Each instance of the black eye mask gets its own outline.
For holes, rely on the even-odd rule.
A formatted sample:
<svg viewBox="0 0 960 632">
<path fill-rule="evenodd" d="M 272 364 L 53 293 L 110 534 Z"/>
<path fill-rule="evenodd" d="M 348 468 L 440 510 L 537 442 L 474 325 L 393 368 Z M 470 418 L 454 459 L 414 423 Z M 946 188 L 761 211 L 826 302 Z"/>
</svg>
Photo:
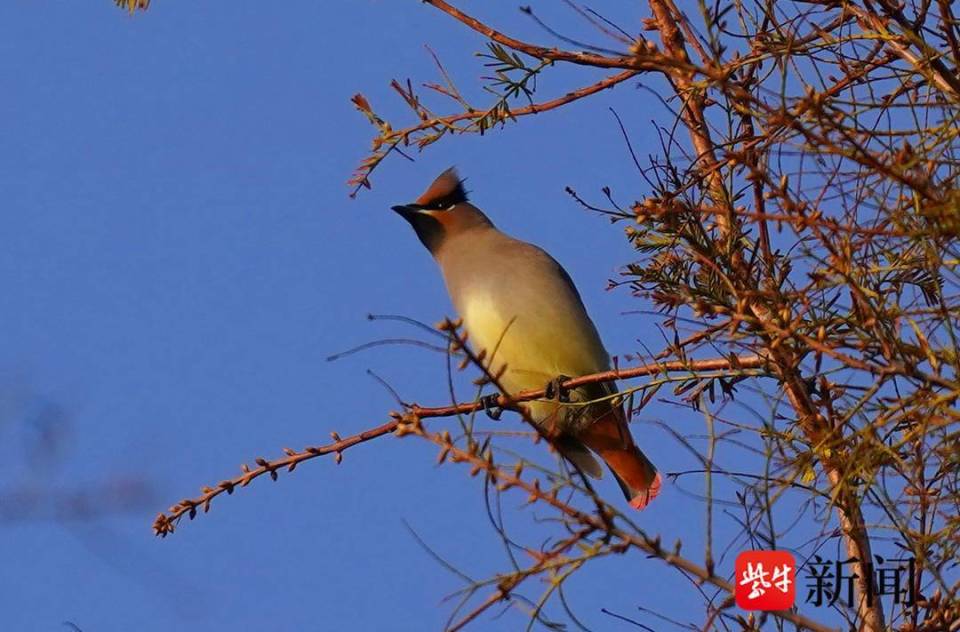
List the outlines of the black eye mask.
<svg viewBox="0 0 960 632">
<path fill-rule="evenodd" d="M 425 210 L 446 210 L 457 204 L 468 201 L 467 194 L 463 186 L 462 179 L 453 190 L 439 198 L 434 200 L 419 207 Z"/>
</svg>

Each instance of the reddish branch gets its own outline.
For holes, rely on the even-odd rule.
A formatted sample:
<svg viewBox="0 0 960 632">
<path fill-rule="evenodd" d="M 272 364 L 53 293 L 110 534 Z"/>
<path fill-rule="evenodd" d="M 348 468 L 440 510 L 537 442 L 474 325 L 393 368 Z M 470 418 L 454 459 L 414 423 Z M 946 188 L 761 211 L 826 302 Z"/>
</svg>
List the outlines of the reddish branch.
<svg viewBox="0 0 960 632">
<path fill-rule="evenodd" d="M 527 106 L 510 110 L 510 117 L 517 117 L 549 111 L 577 100 L 592 95 L 616 85 L 636 75 L 637 71 L 627 70 L 605 78 L 597 82 L 572 91 L 560 97 L 539 103 L 533 103 Z M 478 121 L 488 116 L 489 110 L 477 110 L 441 117 L 436 117 L 409 128 L 402 130 L 402 134 L 406 137 L 414 133 L 436 127 L 444 127 L 454 123 L 466 120 Z"/>
<path fill-rule="evenodd" d="M 667 73 L 668 79 L 673 83 L 676 93 L 684 101 L 680 116 L 690 134 L 693 146 L 697 153 L 697 161 L 701 163 L 700 168 L 710 170 L 708 177 L 709 190 L 714 201 L 720 207 L 732 210 L 723 180 L 719 172 L 711 168 L 718 163 L 704 112 L 704 102 L 705 94 L 702 90 L 693 86 L 693 70 L 685 72 L 677 72 Z M 663 0 L 650 0 L 650 5 L 655 17 L 653 22 L 659 31 L 665 50 L 673 57 L 682 61 L 685 66 L 691 66 L 686 49 L 684 36 L 678 25 L 683 22 L 683 17 L 675 16 L 672 5 Z M 724 234 L 730 235 L 730 218 L 723 215 L 717 215 L 718 225 Z"/>
<path fill-rule="evenodd" d="M 613 509 L 601 501 L 600 512 L 588 513 L 574 507 L 559 498 L 556 489 L 548 491 L 542 490 L 537 479 L 527 480 L 522 477 L 522 468 L 518 467 L 511 473 L 498 466 L 493 460 L 489 451 L 481 453 L 475 443 L 465 450 L 455 445 L 447 433 L 430 433 L 425 431 L 418 417 L 405 418 L 404 432 L 426 438 L 441 447 L 441 459 L 470 465 L 472 476 L 482 472 L 501 490 L 517 489 L 527 493 L 529 502 L 542 502 L 561 512 L 565 517 L 613 540 L 612 547 L 616 548 L 619 541 L 621 552 L 633 547 L 666 563 L 701 582 L 711 584 L 733 596 L 734 585 L 706 568 L 672 551 L 664 549 L 659 538 L 627 531 L 617 526 L 612 519 Z M 490 597 L 452 629 L 458 629 L 494 604 L 508 597 L 510 592 L 519 582 L 509 576 Z M 836 632 L 836 630 L 797 613 L 789 611 L 774 611 L 769 614 L 793 623 L 802 629 L 808 629 L 817 632 Z M 646 367 L 628 370 L 635 371 Z M 714 359 L 714 364 L 721 362 Z"/>
<path fill-rule="evenodd" d="M 392 412 L 390 421 L 375 427 L 345 438 L 333 433 L 334 442 L 323 446 L 310 446 L 299 452 L 287 448 L 285 457 L 270 461 L 261 457 L 256 459 L 256 469 L 243 464 L 240 476 L 225 480 L 212 487 L 204 487 L 200 496 L 183 500 L 170 508 L 168 513 L 159 514 L 153 526 L 156 535 L 165 536 L 174 531 L 179 520 L 186 514 L 192 520 L 200 509 L 207 513 L 214 498 L 224 493 L 231 494 L 238 487 L 245 487 L 255 479 L 268 473 L 275 481 L 280 470 L 293 471 L 300 463 L 323 455 L 334 454 L 338 464 L 344 451 L 354 446 L 397 431 L 403 420 L 409 417 L 420 419 L 444 417 L 473 413 L 483 409 L 483 403 L 476 401 L 448 406 L 424 407 L 414 404 L 410 405 L 405 413 Z M 570 389 L 589 384 L 684 371 L 736 370 L 763 367 L 766 361 L 757 356 L 732 356 L 728 358 L 700 360 L 660 362 L 572 378 L 561 385 L 562 389 Z M 520 392 L 510 397 L 500 396 L 496 404 L 504 408 L 511 408 L 519 403 L 545 397 L 545 388 Z"/>
<path fill-rule="evenodd" d="M 422 112 L 424 120 L 412 126 L 387 133 L 380 140 L 387 145 L 388 149 L 376 153 L 365 160 L 349 183 L 357 186 L 351 195 L 355 195 L 362 187 L 369 187 L 369 176 L 392 151 L 402 145 L 407 145 L 416 134 L 433 130 L 438 137 L 457 123 L 467 121 L 482 130 L 481 123 L 491 115 L 492 109 L 478 110 L 470 109 L 467 111 L 445 116 L 427 116 L 426 111 Z M 532 103 L 523 107 L 509 110 L 509 118 L 513 119 L 546 112 L 613 87 L 638 74 L 636 70 L 626 70 L 588 85 L 571 91 L 559 97 L 539 103 Z M 359 94 L 352 99 L 356 107 L 369 116 L 374 116 L 368 102 Z M 402 93 L 409 103 L 410 95 Z M 461 131 L 469 131 L 471 127 L 465 126 Z"/>
<path fill-rule="evenodd" d="M 556 48 L 549 48 L 521 41 L 492 28 L 455 7 L 442 0 L 424 0 L 424 2 L 446 13 L 482 35 L 502 45 L 536 58 L 601 68 L 620 68 L 638 70 L 646 70 L 691 69 L 689 64 L 657 52 L 654 48 L 636 48 L 631 55 L 615 56 L 606 56 L 593 53 L 568 51 Z"/>
<path fill-rule="evenodd" d="M 755 319 L 757 334 L 768 343 L 771 365 L 783 382 L 786 395 L 811 445 L 821 445 L 831 432 L 829 422 L 819 411 L 810 394 L 808 384 L 798 372 L 799 356 L 786 345 L 773 344 L 778 338 L 778 315 L 767 305 L 749 298 L 757 288 L 745 261 L 733 252 L 729 277 L 736 287 L 735 293 Z M 870 577 L 862 563 L 872 558 L 870 542 L 859 501 L 844 477 L 843 461 L 845 454 L 822 454 L 821 464 L 835 493 L 839 521 L 847 553 L 855 561 L 854 570 L 857 577 L 858 610 L 864 629 L 878 632 L 883 629 L 883 614 L 878 600 L 868 603 Z M 705 113 L 705 93 L 692 83 L 692 73 L 672 72 L 667 75 L 673 84 L 676 94 L 684 101 L 681 116 L 700 161 L 709 168 L 718 164 L 714 142 L 711 137 Z M 660 34 L 665 51 L 687 64 L 689 59 L 681 26 L 685 19 L 668 0 L 648 0 L 654 15 L 653 23 Z M 725 210 L 729 209 L 729 214 L 717 214 L 720 237 L 728 242 L 738 238 L 739 234 L 726 186 L 718 170 L 712 169 L 707 180 L 708 193 L 715 206 Z"/>
</svg>

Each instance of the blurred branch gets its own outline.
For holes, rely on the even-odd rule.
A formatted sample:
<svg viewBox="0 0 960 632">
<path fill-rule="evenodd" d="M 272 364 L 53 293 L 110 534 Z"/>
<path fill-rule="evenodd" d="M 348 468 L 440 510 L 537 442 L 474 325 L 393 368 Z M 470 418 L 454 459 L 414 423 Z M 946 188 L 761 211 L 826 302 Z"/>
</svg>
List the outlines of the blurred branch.
<svg viewBox="0 0 960 632">
<path fill-rule="evenodd" d="M 76 489 L 69 489 L 45 485 L 41 487 L 25 485 L 16 488 L 0 490 L 0 523 L 11 523 L 44 520 L 69 521 L 98 519 L 110 513 L 135 513 L 156 501 L 157 494 L 148 482 L 135 478 L 122 478 L 99 483 L 92 483 Z"/>
</svg>

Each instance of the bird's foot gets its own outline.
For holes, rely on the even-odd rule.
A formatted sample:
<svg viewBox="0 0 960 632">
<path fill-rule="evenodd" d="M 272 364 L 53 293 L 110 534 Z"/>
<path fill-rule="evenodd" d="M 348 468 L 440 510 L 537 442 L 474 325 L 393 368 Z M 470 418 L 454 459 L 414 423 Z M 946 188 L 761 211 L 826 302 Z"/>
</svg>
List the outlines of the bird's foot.
<svg viewBox="0 0 960 632">
<path fill-rule="evenodd" d="M 481 396 L 480 401 L 483 410 L 488 417 L 494 420 L 499 420 L 504 410 L 504 409 L 499 403 L 500 394 L 495 393 Z"/>
<path fill-rule="evenodd" d="M 549 400 L 555 400 L 559 402 L 570 402 L 567 390 L 563 386 L 563 384 L 571 379 L 569 376 L 563 375 L 558 375 L 549 382 L 547 384 L 544 388 L 545 394 L 545 398 Z"/>
</svg>

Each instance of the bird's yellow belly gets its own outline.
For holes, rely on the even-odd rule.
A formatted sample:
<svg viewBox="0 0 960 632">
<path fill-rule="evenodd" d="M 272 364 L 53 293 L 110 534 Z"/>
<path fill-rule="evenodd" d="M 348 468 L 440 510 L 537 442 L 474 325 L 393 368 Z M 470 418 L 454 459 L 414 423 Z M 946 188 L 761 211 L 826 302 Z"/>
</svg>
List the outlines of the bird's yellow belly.
<svg viewBox="0 0 960 632">
<path fill-rule="evenodd" d="M 541 388 L 551 379 L 562 373 L 556 353 L 552 352 L 551 343 L 536 321 L 528 315 L 522 316 L 508 311 L 481 297 L 467 303 L 463 314 L 464 326 L 469 335 L 471 345 L 475 351 L 485 350 L 485 363 L 496 373 L 506 364 L 506 371 L 502 377 L 503 386 L 513 392 L 526 389 Z"/>
<path fill-rule="evenodd" d="M 544 388 L 550 381 L 562 375 L 572 377 L 606 369 L 605 351 L 596 349 L 591 338 L 586 340 L 563 318 L 543 317 L 535 310 L 524 310 L 523 316 L 511 312 L 510 305 L 498 304 L 483 298 L 475 299 L 464 304 L 462 315 L 471 346 L 477 352 L 485 350 L 484 362 L 493 374 L 507 366 L 500 379 L 501 386 L 511 395 L 521 391 Z M 571 432 L 582 423 L 584 408 L 573 402 L 586 402 L 590 396 L 578 390 L 568 394 L 571 403 L 544 400 L 530 401 L 525 404 L 533 421 L 547 432 Z"/>
<path fill-rule="evenodd" d="M 471 345 L 475 351 L 486 350 L 485 363 L 495 371 L 506 365 L 506 371 L 502 377 L 503 386 L 512 392 L 540 388 L 559 375 L 577 376 L 607 369 L 607 355 L 592 331 L 580 332 L 573 314 L 544 313 L 552 306 L 523 305 L 518 307 L 507 301 L 495 301 L 482 294 L 470 297 L 461 308 L 465 329 L 469 334 Z"/>
</svg>

